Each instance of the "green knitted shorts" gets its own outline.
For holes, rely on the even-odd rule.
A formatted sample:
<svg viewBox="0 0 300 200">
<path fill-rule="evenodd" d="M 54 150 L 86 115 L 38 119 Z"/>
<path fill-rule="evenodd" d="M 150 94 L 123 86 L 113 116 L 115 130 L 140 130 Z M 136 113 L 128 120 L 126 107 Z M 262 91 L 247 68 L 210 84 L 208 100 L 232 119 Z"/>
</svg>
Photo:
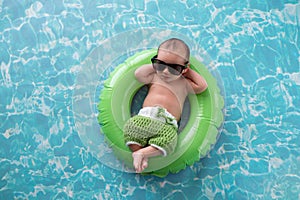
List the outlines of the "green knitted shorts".
<svg viewBox="0 0 300 200">
<path fill-rule="evenodd" d="M 164 156 L 165 156 L 173 152 L 177 144 L 177 128 L 172 124 L 148 117 L 137 115 L 128 120 L 124 126 L 124 134 L 125 142 L 127 146 L 131 144 L 136 144 L 144 147 L 150 145 L 162 151 Z"/>
</svg>

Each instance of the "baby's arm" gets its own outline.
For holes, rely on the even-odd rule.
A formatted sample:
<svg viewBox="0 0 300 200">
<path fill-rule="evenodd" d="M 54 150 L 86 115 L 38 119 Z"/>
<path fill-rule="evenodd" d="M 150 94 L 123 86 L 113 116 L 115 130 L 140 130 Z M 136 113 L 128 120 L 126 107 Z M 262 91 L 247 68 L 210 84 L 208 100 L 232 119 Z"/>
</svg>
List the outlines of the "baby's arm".
<svg viewBox="0 0 300 200">
<path fill-rule="evenodd" d="M 155 72 L 155 71 L 152 66 L 151 64 L 147 64 L 142 66 L 137 69 L 136 68 L 135 75 L 136 79 L 142 83 L 147 84 L 151 83 L 153 79 Z"/>
<path fill-rule="evenodd" d="M 204 91 L 207 87 L 207 83 L 205 79 L 199 74 L 193 70 L 189 68 L 187 68 L 187 70 L 183 75 L 187 80 L 189 83 L 191 87 L 187 87 L 193 89 L 189 89 L 189 92 L 198 94 Z M 191 90 L 193 91 L 190 91 Z"/>
</svg>

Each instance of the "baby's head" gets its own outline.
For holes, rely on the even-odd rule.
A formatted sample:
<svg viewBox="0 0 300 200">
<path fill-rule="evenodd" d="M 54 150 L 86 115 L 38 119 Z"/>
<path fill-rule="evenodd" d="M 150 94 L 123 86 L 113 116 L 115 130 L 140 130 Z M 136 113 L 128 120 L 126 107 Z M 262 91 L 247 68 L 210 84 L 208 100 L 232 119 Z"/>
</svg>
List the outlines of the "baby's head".
<svg viewBox="0 0 300 200">
<path fill-rule="evenodd" d="M 172 39 L 169 39 L 160 44 L 159 48 L 158 49 L 158 56 L 161 51 L 162 51 L 170 53 L 180 57 L 184 60 L 184 62 L 186 65 L 189 61 L 190 54 L 190 50 L 187 44 L 183 41 L 179 39 L 175 38 L 170 38 Z"/>
<path fill-rule="evenodd" d="M 189 64 L 190 51 L 188 46 L 181 40 L 176 38 L 172 38 L 165 41 L 159 46 L 158 51 L 156 56 L 155 56 L 151 59 L 153 67 L 160 78 L 166 82 L 170 82 L 175 80 L 179 78 L 184 73 L 188 70 Z"/>
</svg>

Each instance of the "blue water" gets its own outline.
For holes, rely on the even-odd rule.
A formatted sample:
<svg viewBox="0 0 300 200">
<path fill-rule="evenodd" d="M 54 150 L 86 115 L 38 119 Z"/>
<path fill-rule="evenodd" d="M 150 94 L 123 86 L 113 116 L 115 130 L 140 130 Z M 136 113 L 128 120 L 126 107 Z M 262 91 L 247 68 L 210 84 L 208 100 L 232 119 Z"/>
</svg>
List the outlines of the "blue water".
<svg viewBox="0 0 300 200">
<path fill-rule="evenodd" d="M 0 193 L 0 199 L 196 199 L 300 199 L 300 87 L 299 47 L 300 3 L 296 0 L 255 0 L 151 1 L 119 1 L 66 0 L 62 2 L 57 0 L 21 1 L 0 0 Z M 95 134 L 99 128 L 94 123 L 97 112 L 95 108 L 97 96 L 101 89 L 101 85 L 113 67 L 129 56 L 144 49 L 154 48 L 165 38 L 170 36 L 181 36 L 190 45 L 193 54 L 205 63 L 218 80 L 225 99 L 225 120 L 217 143 L 208 155 L 195 164 L 176 174 L 171 174 L 164 178 L 137 175 L 117 166 L 112 168 L 111 157 L 105 158 L 111 151 L 103 142 L 99 149 L 99 155 L 95 155 L 94 146 L 85 144 L 88 139 L 83 135 L 88 133 Z"/>
</svg>

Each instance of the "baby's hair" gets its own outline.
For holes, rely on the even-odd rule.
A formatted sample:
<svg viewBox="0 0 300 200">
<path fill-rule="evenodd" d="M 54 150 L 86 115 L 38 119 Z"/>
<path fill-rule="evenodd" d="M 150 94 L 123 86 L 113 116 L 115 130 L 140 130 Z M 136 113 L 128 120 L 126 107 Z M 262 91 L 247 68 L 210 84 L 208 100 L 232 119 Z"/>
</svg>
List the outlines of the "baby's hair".
<svg viewBox="0 0 300 200">
<path fill-rule="evenodd" d="M 183 57 L 188 63 L 190 55 L 190 50 L 187 44 L 183 41 L 177 38 L 172 38 L 165 41 L 159 45 L 158 52 L 161 48 L 162 49 L 176 53 L 183 56 Z"/>
</svg>

